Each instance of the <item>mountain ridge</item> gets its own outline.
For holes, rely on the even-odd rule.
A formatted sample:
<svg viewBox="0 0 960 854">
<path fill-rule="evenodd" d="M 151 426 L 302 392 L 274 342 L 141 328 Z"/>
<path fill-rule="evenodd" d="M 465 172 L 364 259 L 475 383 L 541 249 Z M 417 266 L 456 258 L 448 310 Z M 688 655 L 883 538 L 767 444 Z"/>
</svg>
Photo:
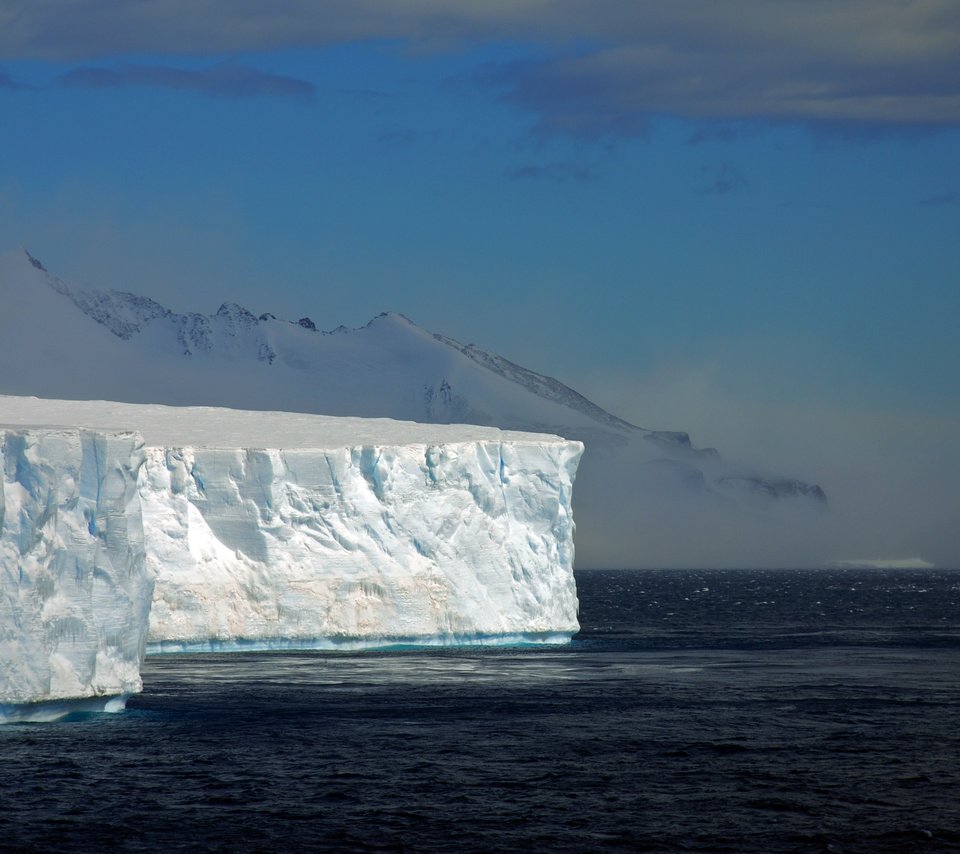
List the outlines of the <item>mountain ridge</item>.
<svg viewBox="0 0 960 854">
<path fill-rule="evenodd" d="M 51 287 L 69 298 L 86 315 L 123 340 L 130 340 L 148 324 L 157 319 L 171 320 L 180 326 L 186 355 L 192 355 L 189 342 L 197 349 L 208 351 L 210 324 L 213 318 L 223 318 L 233 327 L 240 325 L 251 328 L 270 321 L 300 326 L 323 336 L 361 331 L 382 319 L 399 320 L 466 356 L 481 366 L 527 389 L 541 397 L 580 411 L 592 418 L 615 428 L 627 431 L 639 431 L 654 440 L 690 446 L 690 436 L 682 431 L 651 430 L 631 423 L 609 412 L 557 379 L 528 369 L 472 343 L 464 344 L 451 337 L 426 331 L 401 312 L 382 312 L 363 325 L 353 328 L 340 325 L 330 330 L 320 330 L 308 316 L 295 321 L 279 318 L 268 311 L 258 316 L 245 307 L 235 302 L 222 303 L 213 316 L 197 312 L 181 313 L 167 308 L 153 299 L 127 291 L 71 288 L 58 278 L 50 276 Z M 22 249 L 32 266 L 50 275 L 46 267 L 27 250 Z M 193 330 L 187 342 L 186 338 L 187 328 Z M 136 322 L 128 318 L 135 315 Z"/>
<path fill-rule="evenodd" d="M 623 564 L 625 557 L 663 538 L 657 553 L 670 558 L 690 550 L 659 535 L 653 520 L 662 516 L 668 528 L 703 517 L 725 519 L 712 534 L 710 524 L 700 527 L 706 540 L 726 541 L 723 525 L 736 527 L 742 517 L 762 529 L 784 525 L 780 518 L 824 511 L 828 499 L 820 485 L 725 462 L 714 448 L 696 448 L 685 431 L 650 431 L 611 414 L 559 380 L 523 367 L 495 353 L 422 328 L 400 312 L 383 312 L 361 327 L 320 330 L 309 317 L 285 321 L 268 312 L 256 315 L 237 302 L 223 302 L 214 314 L 178 313 L 149 297 L 128 291 L 79 288 L 51 274 L 37 258 L 23 250 L 0 256 L 0 294 L 19 316 L 0 317 L 0 334 L 11 344 L 0 358 L 0 392 L 44 397 L 286 410 L 445 423 L 473 423 L 517 430 L 554 433 L 586 442 L 587 447 L 577 484 L 578 543 L 593 565 Z M 28 330 L 45 327 L 52 333 L 38 340 Z M 625 549 L 610 546 L 623 540 Z"/>
</svg>

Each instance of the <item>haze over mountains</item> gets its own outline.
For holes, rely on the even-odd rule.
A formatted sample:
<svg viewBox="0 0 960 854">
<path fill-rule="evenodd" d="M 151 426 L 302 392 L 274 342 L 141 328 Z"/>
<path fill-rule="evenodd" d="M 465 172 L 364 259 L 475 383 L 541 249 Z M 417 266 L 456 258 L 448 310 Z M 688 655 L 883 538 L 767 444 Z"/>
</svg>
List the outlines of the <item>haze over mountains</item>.
<svg viewBox="0 0 960 854">
<path fill-rule="evenodd" d="M 82 289 L 61 281 L 25 250 L 0 255 L 0 393 L 56 398 L 215 406 L 403 419 L 436 423 L 468 423 L 551 433 L 583 441 L 587 447 L 574 490 L 577 566 L 822 565 L 816 534 L 829 512 L 823 489 L 791 475 L 727 463 L 716 449 L 695 447 L 686 433 L 648 430 L 621 420 L 555 379 L 525 369 L 497 355 L 424 330 L 400 314 L 381 314 L 359 329 L 336 328 L 325 332 L 309 317 L 290 322 L 227 302 L 212 315 L 180 314 L 141 294 Z"/>
</svg>

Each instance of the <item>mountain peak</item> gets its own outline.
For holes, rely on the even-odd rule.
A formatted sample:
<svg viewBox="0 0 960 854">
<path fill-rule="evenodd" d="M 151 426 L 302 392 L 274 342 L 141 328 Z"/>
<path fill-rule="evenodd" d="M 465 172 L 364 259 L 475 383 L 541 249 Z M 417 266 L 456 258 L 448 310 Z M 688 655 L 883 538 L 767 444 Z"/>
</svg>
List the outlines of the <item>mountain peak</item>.
<svg viewBox="0 0 960 854">
<path fill-rule="evenodd" d="M 20 269 L 26 271 L 33 269 L 47 274 L 47 268 L 25 248 L 22 247 L 17 249 L 11 250 L 0 254 L 0 264 L 5 269 L 11 271 Z"/>
<path fill-rule="evenodd" d="M 68 290 L 65 284 L 58 278 L 50 274 L 44 264 L 25 248 L 22 247 L 0 254 L 0 283 L 9 294 L 12 288 L 18 289 L 23 295 L 32 294 L 36 295 L 38 291 L 43 291 L 48 287 L 61 294 L 66 295 Z"/>
<path fill-rule="evenodd" d="M 216 316 L 229 318 L 243 321 L 249 324 L 256 324 L 257 318 L 246 308 L 234 302 L 222 303 L 216 313 Z"/>
<path fill-rule="evenodd" d="M 419 329 L 420 327 L 403 314 L 398 312 L 386 311 L 377 315 L 368 322 L 363 329 L 376 323 L 388 323 L 400 326 L 414 327 Z"/>
<path fill-rule="evenodd" d="M 33 267 L 44 272 L 48 272 L 45 266 L 27 250 L 23 247 L 22 253 Z"/>
</svg>

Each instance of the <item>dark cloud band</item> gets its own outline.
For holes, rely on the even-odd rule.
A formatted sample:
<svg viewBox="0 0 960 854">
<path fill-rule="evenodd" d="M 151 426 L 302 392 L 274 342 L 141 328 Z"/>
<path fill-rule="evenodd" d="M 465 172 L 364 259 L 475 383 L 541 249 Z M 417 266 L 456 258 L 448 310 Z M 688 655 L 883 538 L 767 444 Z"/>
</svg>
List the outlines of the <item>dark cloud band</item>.
<svg viewBox="0 0 960 854">
<path fill-rule="evenodd" d="M 309 100 L 315 96 L 315 87 L 307 81 L 268 73 L 237 64 L 222 64 L 210 68 L 190 70 L 150 65 L 125 65 L 114 69 L 91 67 L 78 68 L 59 76 L 58 81 L 62 86 L 90 88 L 119 88 L 133 86 L 150 86 L 182 90 L 191 90 L 210 96 L 230 98 L 242 98 L 262 96 L 287 97 Z"/>
<path fill-rule="evenodd" d="M 214 0 L 200 4 L 189 0 L 33 0 L 0 0 L 0 56 L 61 60 L 129 55 L 184 53 L 214 55 L 387 39 L 416 43 L 422 47 L 460 42 L 504 41 L 545 47 L 546 60 L 502 69 L 499 84 L 506 98 L 534 114 L 541 132 L 590 137 L 643 135 L 649 118 L 663 113 L 698 119 L 732 121 L 768 120 L 935 128 L 960 126 L 960 4 L 953 0 L 611 0 L 343 0 L 277 0 L 269 4 Z M 217 80 L 216 75 L 168 70 L 152 72 L 154 83 L 227 95 L 234 92 L 283 93 L 309 84 L 285 79 Z M 590 47 L 571 54 L 570 44 Z"/>
</svg>

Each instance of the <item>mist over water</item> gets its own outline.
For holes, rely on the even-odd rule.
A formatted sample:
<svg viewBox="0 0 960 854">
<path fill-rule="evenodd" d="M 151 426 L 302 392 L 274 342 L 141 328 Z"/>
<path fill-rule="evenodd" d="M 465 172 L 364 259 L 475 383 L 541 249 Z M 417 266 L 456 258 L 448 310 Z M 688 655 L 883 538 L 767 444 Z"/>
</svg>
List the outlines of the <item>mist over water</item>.
<svg viewBox="0 0 960 854">
<path fill-rule="evenodd" d="M 812 514 L 782 502 L 749 516 L 728 513 L 719 502 L 684 502 L 668 495 L 621 522 L 604 548 L 603 564 L 614 566 L 618 540 L 628 540 L 631 525 L 645 525 L 643 566 L 821 566 L 839 560 L 919 558 L 941 567 L 960 566 L 960 413 L 956 409 L 957 395 L 940 394 L 934 406 L 923 400 L 877 398 L 863 377 L 849 376 L 850 368 L 836 353 L 820 352 L 814 341 L 779 342 L 738 352 L 718 343 L 709 361 L 665 351 L 661 362 L 647 372 L 627 377 L 585 377 L 581 383 L 601 405 L 643 427 L 687 430 L 695 447 L 715 446 L 723 458 L 746 472 L 774 473 L 821 485 L 827 495 L 828 513 Z M 834 379 L 847 394 L 829 386 Z M 623 506 L 628 507 L 632 496 L 624 495 Z M 620 566 L 637 559 L 628 554 Z"/>
<path fill-rule="evenodd" d="M 149 657 L 144 672 L 145 690 L 119 715 L 82 715 L 68 722 L 0 727 L 0 845 L 45 850 L 440 850 L 806 851 L 883 852 L 960 850 L 960 735 L 960 571 L 578 571 L 583 631 L 568 647 L 178 655 Z"/>
</svg>

